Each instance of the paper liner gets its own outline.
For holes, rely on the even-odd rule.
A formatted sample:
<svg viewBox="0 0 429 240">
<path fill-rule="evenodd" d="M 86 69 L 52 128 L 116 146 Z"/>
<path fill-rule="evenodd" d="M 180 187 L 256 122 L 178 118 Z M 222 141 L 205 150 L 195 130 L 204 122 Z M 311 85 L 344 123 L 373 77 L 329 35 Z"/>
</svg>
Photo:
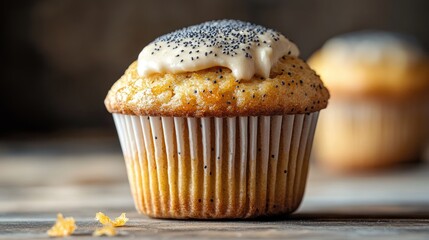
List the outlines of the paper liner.
<svg viewBox="0 0 429 240">
<path fill-rule="evenodd" d="M 409 161 L 415 161 L 418 157 L 422 148 L 422 140 L 427 123 L 424 123 L 423 110 L 426 106 L 414 103 L 410 104 L 405 103 L 399 104 L 380 103 L 368 101 L 350 103 L 345 101 L 338 101 L 332 100 L 329 107 L 321 116 L 316 134 L 315 147 L 316 159 L 327 165 L 331 169 L 343 169 L 355 171 L 361 169 L 374 168 L 388 166 L 398 162 Z"/>
<path fill-rule="evenodd" d="M 315 128 L 318 117 L 318 112 L 309 114 L 273 116 L 218 118 L 150 117 L 113 114 L 126 164 L 132 193 L 137 210 L 152 217 L 163 218 L 198 218 L 202 219 L 219 218 L 247 218 L 265 215 L 274 215 L 290 213 L 297 209 L 302 199 L 305 187 L 310 152 Z"/>
</svg>

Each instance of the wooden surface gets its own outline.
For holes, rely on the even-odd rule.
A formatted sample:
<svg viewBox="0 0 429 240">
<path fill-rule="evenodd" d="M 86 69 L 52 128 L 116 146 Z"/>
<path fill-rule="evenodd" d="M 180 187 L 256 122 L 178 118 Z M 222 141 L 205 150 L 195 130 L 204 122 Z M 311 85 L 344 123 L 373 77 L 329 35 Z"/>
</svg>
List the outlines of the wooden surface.
<svg viewBox="0 0 429 240">
<path fill-rule="evenodd" d="M 46 230 L 54 223 L 57 212 L 61 212 L 66 216 L 72 216 L 76 219 L 78 228 L 74 235 L 66 239 L 90 239 L 92 231 L 98 226 L 94 218 L 96 212 L 102 211 L 111 216 L 116 216 L 125 211 L 130 220 L 126 227 L 120 228 L 118 239 L 166 239 L 177 238 L 181 239 L 202 238 L 206 239 L 257 238 L 288 239 L 429 239 L 429 167 L 427 163 L 381 173 L 374 173 L 363 176 L 340 176 L 327 173 L 312 165 L 307 188 L 303 203 L 297 213 L 283 218 L 260 219 L 249 221 L 186 221 L 150 219 L 135 212 L 126 177 L 124 164 L 116 142 L 96 142 L 90 143 L 70 143 L 6 144 L 0 144 L 0 239 L 47 239 Z"/>
</svg>

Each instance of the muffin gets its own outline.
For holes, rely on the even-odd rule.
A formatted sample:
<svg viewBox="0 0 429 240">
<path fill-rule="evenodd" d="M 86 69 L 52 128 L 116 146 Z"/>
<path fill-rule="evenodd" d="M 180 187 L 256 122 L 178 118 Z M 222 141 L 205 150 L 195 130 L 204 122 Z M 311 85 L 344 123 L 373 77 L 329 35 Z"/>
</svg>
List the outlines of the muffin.
<svg viewBox="0 0 429 240">
<path fill-rule="evenodd" d="M 415 161 L 421 153 L 424 135 L 427 130 L 427 120 L 429 85 L 429 62 L 422 49 L 410 38 L 402 35 L 384 32 L 357 32 L 336 37 L 326 42 L 324 46 L 309 59 L 309 65 L 316 70 L 331 91 L 332 97 L 330 104 L 330 109 L 321 116 L 315 142 L 315 150 L 318 160 L 330 169 L 345 171 L 363 171 L 388 167 L 404 162 Z"/>
<path fill-rule="evenodd" d="M 179 30 L 157 38 L 142 50 L 137 61 L 131 64 L 124 74 L 112 87 L 104 101 L 108 111 L 113 114 L 125 160 L 132 193 L 137 210 L 151 217 L 162 218 L 194 218 L 198 219 L 245 218 L 292 213 L 298 207 L 303 196 L 306 180 L 309 156 L 319 111 L 327 106 L 329 94 L 320 79 L 299 56 L 298 47 L 278 32 L 255 24 L 233 20 L 207 22 Z"/>
</svg>

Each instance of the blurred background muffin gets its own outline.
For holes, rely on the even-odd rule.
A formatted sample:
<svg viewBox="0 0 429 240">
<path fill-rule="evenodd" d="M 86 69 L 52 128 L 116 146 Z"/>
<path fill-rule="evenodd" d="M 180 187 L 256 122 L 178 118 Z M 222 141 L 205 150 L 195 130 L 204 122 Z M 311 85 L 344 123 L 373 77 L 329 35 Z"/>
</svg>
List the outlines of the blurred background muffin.
<svg viewBox="0 0 429 240">
<path fill-rule="evenodd" d="M 421 157 L 427 132 L 427 113 L 429 106 L 429 61 L 419 44 L 411 37 L 395 33 L 376 31 L 366 31 L 346 34 L 328 40 L 309 60 L 309 64 L 315 69 L 332 92 L 332 101 L 327 111 L 321 116 L 319 129 L 316 136 L 315 149 L 317 153 L 317 159 L 331 169 L 337 169 L 353 171 L 387 167 L 400 162 L 415 161 Z"/>
</svg>

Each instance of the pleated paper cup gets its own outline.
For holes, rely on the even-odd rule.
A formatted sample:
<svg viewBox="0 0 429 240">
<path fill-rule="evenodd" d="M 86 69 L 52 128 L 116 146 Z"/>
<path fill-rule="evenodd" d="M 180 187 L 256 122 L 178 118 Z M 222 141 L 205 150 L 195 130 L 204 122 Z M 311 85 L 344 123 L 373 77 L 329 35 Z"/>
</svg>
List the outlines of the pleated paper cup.
<svg viewBox="0 0 429 240">
<path fill-rule="evenodd" d="M 319 112 L 314 113 L 278 116 L 258 116 L 222 118 L 209 117 L 205 118 L 135 116 L 131 115 L 113 114 L 125 160 L 132 194 L 138 211 L 152 217 L 161 218 L 194 218 L 198 219 L 241 218 L 287 214 L 297 209 L 303 197 L 308 169 L 308 162 Z"/>
<path fill-rule="evenodd" d="M 398 104 L 370 101 L 356 101 L 352 102 L 337 100 L 330 101 L 330 108 L 325 111 L 320 118 L 319 124 L 316 135 L 315 145 L 316 159 L 330 169 L 344 170 L 348 171 L 367 170 L 384 167 L 389 167 L 401 162 L 416 161 L 421 153 L 423 148 L 422 144 L 425 132 L 425 126 L 424 109 L 428 107 L 422 103 L 415 102 Z"/>
</svg>

